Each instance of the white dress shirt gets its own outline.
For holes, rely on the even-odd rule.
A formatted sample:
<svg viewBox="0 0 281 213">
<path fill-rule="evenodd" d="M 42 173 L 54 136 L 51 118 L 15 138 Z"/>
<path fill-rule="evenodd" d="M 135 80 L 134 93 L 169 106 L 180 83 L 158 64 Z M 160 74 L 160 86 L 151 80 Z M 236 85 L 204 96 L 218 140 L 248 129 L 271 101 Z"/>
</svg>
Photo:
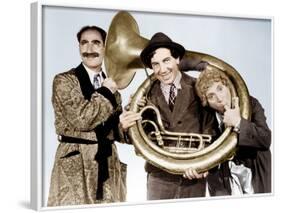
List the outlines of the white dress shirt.
<svg viewBox="0 0 281 213">
<path fill-rule="evenodd" d="M 99 85 L 102 85 L 102 83 L 104 79 L 102 75 L 102 70 L 101 70 L 98 72 L 92 70 L 82 63 L 89 76 L 90 80 L 93 86 L 94 77 L 95 75 L 99 75 Z"/>
<path fill-rule="evenodd" d="M 230 170 L 231 178 L 230 176 L 230 181 L 231 191 L 232 195 L 252 194 L 254 193 L 254 190 L 252 184 L 252 170 L 244 166 L 244 164 L 237 165 L 232 161 L 230 160 L 228 163 Z M 218 122 L 220 128 L 223 121 L 223 115 L 222 115 L 217 112 L 216 113 L 216 118 Z M 220 129 L 221 131 L 224 129 Z"/>
</svg>

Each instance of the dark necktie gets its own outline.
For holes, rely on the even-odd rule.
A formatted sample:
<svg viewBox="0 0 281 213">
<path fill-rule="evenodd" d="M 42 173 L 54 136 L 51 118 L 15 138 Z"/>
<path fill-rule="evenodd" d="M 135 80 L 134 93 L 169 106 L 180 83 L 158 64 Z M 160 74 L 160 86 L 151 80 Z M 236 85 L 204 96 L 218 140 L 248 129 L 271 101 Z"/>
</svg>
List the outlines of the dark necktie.
<svg viewBox="0 0 281 213">
<path fill-rule="evenodd" d="M 93 84 L 94 88 L 96 89 L 100 88 L 100 76 L 101 75 L 98 74 L 94 75 Z"/>
<path fill-rule="evenodd" d="M 172 112 L 174 107 L 176 96 L 175 92 L 176 88 L 174 84 L 172 84 L 170 88 L 169 99 L 169 107 Z"/>
<path fill-rule="evenodd" d="M 219 125 L 219 129 L 221 133 L 223 133 L 225 129 L 225 126 L 223 122 L 221 120 L 221 123 Z"/>
</svg>

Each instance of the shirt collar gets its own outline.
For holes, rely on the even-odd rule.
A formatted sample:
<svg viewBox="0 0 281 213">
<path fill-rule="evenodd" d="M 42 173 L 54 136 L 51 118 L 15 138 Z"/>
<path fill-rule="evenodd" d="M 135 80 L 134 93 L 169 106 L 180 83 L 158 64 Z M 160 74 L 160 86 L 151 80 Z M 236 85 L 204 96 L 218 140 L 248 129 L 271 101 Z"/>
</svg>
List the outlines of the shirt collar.
<svg viewBox="0 0 281 213">
<path fill-rule="evenodd" d="M 93 80 L 95 75 L 100 75 L 100 78 L 103 79 L 103 78 L 101 74 L 102 73 L 102 69 L 101 68 L 100 72 L 94 71 L 92 70 L 83 63 L 82 63 L 89 76 L 91 82 L 93 85 Z"/>
<path fill-rule="evenodd" d="M 182 75 L 180 71 L 178 71 L 174 81 L 173 84 L 175 85 L 176 89 L 181 89 L 181 86 L 180 81 L 182 77 Z M 161 82 L 160 84 L 162 89 L 167 90 L 169 91 L 171 86 L 172 85 L 168 85 Z"/>
</svg>

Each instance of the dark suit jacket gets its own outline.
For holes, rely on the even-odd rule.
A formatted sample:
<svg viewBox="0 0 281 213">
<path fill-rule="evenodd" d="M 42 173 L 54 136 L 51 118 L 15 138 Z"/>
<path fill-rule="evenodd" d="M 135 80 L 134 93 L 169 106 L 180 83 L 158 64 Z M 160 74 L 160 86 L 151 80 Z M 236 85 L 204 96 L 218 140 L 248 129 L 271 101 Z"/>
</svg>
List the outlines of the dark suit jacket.
<svg viewBox="0 0 281 213">
<path fill-rule="evenodd" d="M 148 94 L 148 99 L 159 109 L 164 126 L 166 130 L 177 132 L 195 133 L 199 133 L 212 134 L 212 125 L 213 119 L 212 115 L 204 110 L 201 105 L 200 99 L 197 97 L 194 86 L 196 80 L 184 73 L 182 73 L 182 77 L 180 82 L 182 89 L 178 91 L 173 111 L 171 112 L 160 87 L 160 81 L 155 81 L 150 90 Z M 157 171 L 161 170 L 147 163 L 146 166 L 146 171 L 148 172 Z"/>
<path fill-rule="evenodd" d="M 271 132 L 266 123 L 266 118 L 264 114 L 264 110 L 258 100 L 253 97 L 250 97 L 251 108 L 252 108 L 251 120 L 249 121 L 242 118 L 241 123 L 240 129 L 240 133 L 238 137 L 237 151 L 233 161 L 238 164 L 243 163 L 247 167 L 251 169 L 252 173 L 252 182 L 254 190 L 254 193 L 267 193 L 271 192 L 271 154 L 270 150 L 271 140 Z M 212 196 L 221 195 L 226 195 L 231 194 L 229 186 L 229 179 L 228 179 L 230 175 L 228 166 L 228 162 L 224 162 L 221 167 L 219 171 L 215 170 L 211 171 L 208 177 L 209 188 Z"/>
<path fill-rule="evenodd" d="M 252 111 L 251 120 L 249 121 L 242 119 L 240 129 L 241 129 L 238 140 L 238 150 L 235 159 L 243 163 L 252 170 L 253 178 L 252 176 L 252 181 L 255 193 L 264 193 L 271 192 L 271 154 L 270 150 L 271 140 L 271 131 L 268 127 L 265 116 L 263 107 L 261 105 L 258 100 L 251 96 L 251 101 Z"/>
</svg>

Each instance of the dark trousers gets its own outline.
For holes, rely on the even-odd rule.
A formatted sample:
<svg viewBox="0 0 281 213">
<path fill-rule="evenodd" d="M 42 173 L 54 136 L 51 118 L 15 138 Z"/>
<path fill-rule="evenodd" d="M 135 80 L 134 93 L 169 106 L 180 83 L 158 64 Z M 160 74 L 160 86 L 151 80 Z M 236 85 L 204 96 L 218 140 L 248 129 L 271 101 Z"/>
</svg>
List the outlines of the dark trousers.
<svg viewBox="0 0 281 213">
<path fill-rule="evenodd" d="M 228 162 L 225 162 L 220 165 L 210 170 L 208 175 L 207 177 L 208 189 L 211 197 L 212 196 L 222 196 L 231 195 L 231 190 L 229 181 L 230 175 L 230 171 L 228 166 Z"/>
<path fill-rule="evenodd" d="M 205 197 L 206 185 L 206 179 L 194 180 L 189 180 L 184 178 L 180 175 L 175 175 L 164 172 L 150 172 L 147 176 L 147 200 L 173 199 L 182 198 L 201 197 Z"/>
</svg>

